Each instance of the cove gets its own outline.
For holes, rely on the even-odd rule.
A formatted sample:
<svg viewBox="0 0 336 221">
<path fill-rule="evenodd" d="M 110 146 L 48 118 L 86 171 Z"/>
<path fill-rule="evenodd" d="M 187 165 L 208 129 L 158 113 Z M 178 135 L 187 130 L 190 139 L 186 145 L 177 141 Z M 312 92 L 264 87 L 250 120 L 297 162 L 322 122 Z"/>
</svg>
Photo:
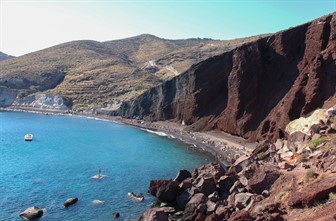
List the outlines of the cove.
<svg viewBox="0 0 336 221">
<path fill-rule="evenodd" d="M 74 116 L 49 115 L 18 112 L 0 112 L 0 220 L 21 220 L 18 214 L 30 206 L 36 206 L 46 209 L 46 215 L 40 220 L 112 220 L 112 213 L 116 211 L 120 212 L 121 216 L 118 220 L 136 220 L 146 208 L 149 208 L 154 199 L 147 192 L 150 179 L 167 179 L 174 178 L 177 171 L 183 168 L 190 170 L 208 162 L 205 155 L 197 152 L 178 141 L 157 135 L 135 128 L 126 125 Z M 127 197 L 127 192 L 144 193 L 145 201 L 140 203 L 134 202 Z M 68 208 L 63 208 L 63 202 L 70 197 L 79 197 L 78 203 Z M 97 174 L 97 167 L 102 168 L 102 173 L 108 176 L 100 180 L 91 179 L 92 176 Z M 25 142 L 23 138 L 26 133 L 31 133 L 35 136 L 32 142 Z M 92 200 L 102 200 L 103 204 L 93 204 Z"/>
</svg>

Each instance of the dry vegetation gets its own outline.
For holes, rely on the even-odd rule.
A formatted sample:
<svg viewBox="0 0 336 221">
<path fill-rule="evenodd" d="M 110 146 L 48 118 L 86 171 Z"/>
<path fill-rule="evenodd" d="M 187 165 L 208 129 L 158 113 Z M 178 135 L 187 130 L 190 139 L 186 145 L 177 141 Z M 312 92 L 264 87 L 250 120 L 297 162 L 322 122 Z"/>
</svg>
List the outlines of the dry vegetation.
<svg viewBox="0 0 336 221">
<path fill-rule="evenodd" d="M 146 90 L 161 83 L 161 82 L 172 78 L 176 74 L 166 66 L 169 66 L 181 73 L 185 71 L 192 65 L 212 56 L 220 54 L 246 42 L 262 37 L 260 36 L 229 41 L 223 41 L 204 39 L 168 40 L 149 35 L 140 35 L 140 36 L 119 40 L 103 42 L 89 41 L 77 41 L 66 43 L 9 60 L 1 61 L 0 78 L 0 86 L 14 89 L 19 91 L 21 97 L 43 91 L 49 93 L 60 95 L 72 100 L 73 108 L 78 110 L 93 107 L 103 107 L 109 104 L 131 99 L 142 93 Z M 156 67 L 149 66 L 149 61 L 155 61 Z"/>
</svg>

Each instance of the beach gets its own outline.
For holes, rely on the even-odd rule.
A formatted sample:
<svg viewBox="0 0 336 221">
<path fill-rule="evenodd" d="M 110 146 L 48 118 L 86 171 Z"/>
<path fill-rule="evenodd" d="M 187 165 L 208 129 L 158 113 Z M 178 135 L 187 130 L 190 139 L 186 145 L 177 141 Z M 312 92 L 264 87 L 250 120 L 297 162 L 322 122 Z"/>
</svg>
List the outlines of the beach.
<svg viewBox="0 0 336 221">
<path fill-rule="evenodd" d="M 164 133 L 165 135 L 179 140 L 201 151 L 206 152 L 212 155 L 215 161 L 219 161 L 226 166 L 228 166 L 233 162 L 241 156 L 248 156 L 256 146 L 256 143 L 250 143 L 242 138 L 233 136 L 229 134 L 219 131 L 197 132 L 191 132 L 186 130 L 186 126 L 169 121 L 148 122 L 141 120 L 119 118 L 117 121 L 140 128 L 147 130 L 154 131 L 160 134 Z"/>
</svg>

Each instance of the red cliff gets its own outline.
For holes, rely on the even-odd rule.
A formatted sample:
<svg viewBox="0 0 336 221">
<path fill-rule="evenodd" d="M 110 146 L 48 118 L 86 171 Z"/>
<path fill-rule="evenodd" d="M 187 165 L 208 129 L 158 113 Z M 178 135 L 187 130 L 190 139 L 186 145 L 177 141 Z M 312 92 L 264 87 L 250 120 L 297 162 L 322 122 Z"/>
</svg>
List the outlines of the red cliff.
<svg viewBox="0 0 336 221">
<path fill-rule="evenodd" d="M 185 122 L 190 130 L 209 130 L 216 129 L 247 138 L 252 141 L 266 139 L 275 139 L 284 136 L 284 128 L 288 122 L 301 116 L 309 113 L 317 108 L 333 106 L 336 100 L 336 13 L 329 15 L 300 26 L 277 33 L 273 35 L 242 46 L 218 56 L 213 57 L 191 67 L 188 71 L 144 93 L 134 100 L 123 104 L 118 113 L 125 117 L 137 117 L 152 120 L 169 120 Z"/>
</svg>

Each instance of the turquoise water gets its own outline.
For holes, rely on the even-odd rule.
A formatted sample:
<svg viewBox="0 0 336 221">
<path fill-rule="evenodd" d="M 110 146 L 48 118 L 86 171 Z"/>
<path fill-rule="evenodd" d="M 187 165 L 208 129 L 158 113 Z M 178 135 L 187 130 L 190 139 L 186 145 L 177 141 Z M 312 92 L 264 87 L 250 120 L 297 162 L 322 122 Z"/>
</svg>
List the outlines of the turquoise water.
<svg viewBox="0 0 336 221">
<path fill-rule="evenodd" d="M 201 155 L 175 140 L 155 135 L 142 130 L 124 125 L 78 117 L 60 116 L 14 112 L 0 112 L 0 220 L 21 220 L 18 214 L 30 206 L 37 206 L 45 209 L 48 213 L 40 220 L 113 220 L 112 213 L 116 211 L 121 212 L 121 217 L 117 220 L 135 220 L 153 201 L 153 197 L 147 194 L 148 184 L 151 179 L 174 178 L 179 169 L 185 168 L 190 170 L 207 162 L 206 157 Z M 145 193 L 145 202 L 137 203 L 127 198 L 127 192 Z M 79 197 L 79 202 L 73 206 L 66 209 L 62 206 L 64 201 L 71 197 Z M 108 176 L 100 180 L 91 179 L 97 172 L 97 167 L 102 167 L 102 172 Z M 26 143 L 23 138 L 27 132 L 34 134 L 34 140 Z M 91 202 L 97 199 L 105 202 L 96 206 Z"/>
</svg>

